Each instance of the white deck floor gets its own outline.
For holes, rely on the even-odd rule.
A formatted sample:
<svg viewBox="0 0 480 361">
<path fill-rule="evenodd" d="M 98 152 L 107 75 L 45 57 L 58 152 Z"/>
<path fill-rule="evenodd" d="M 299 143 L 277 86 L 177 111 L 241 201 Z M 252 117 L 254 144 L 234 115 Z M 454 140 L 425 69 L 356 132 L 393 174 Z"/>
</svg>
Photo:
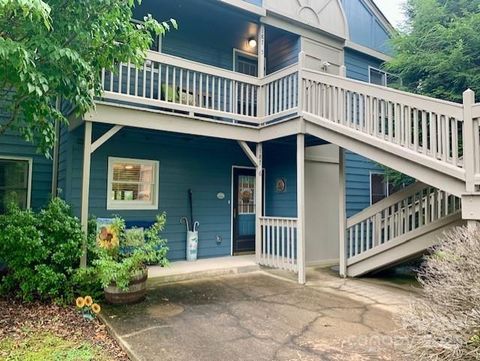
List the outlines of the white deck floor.
<svg viewBox="0 0 480 361">
<path fill-rule="evenodd" d="M 177 261 L 171 262 L 169 266 L 165 267 L 153 266 L 149 268 L 149 279 L 153 279 L 154 281 L 171 282 L 197 278 L 207 276 L 217 276 L 232 273 L 239 273 L 253 271 L 260 268 L 255 262 L 255 255 L 246 255 L 242 256 L 235 256 L 201 259 L 192 262 L 186 261 Z"/>
</svg>

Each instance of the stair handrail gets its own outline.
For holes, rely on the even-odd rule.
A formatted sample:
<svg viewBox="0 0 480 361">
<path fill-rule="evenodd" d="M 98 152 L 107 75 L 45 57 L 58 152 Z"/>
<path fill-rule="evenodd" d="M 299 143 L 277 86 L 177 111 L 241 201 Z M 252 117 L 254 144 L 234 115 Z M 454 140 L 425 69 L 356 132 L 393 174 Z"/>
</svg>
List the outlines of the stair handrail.
<svg viewBox="0 0 480 361">
<path fill-rule="evenodd" d="M 400 102 L 405 103 L 410 101 L 414 106 L 418 100 L 418 107 L 429 111 L 441 113 L 457 119 L 461 121 L 463 118 L 463 108 L 462 104 L 440 99 L 412 93 L 407 92 L 375 84 L 371 84 L 366 82 L 331 74 L 325 72 L 304 67 L 302 70 L 302 78 L 305 80 L 316 80 L 331 86 L 340 87 L 353 92 L 366 93 L 377 98 L 382 98 L 394 102 Z"/>
<path fill-rule="evenodd" d="M 421 182 L 416 182 L 400 190 L 376 203 L 360 212 L 354 215 L 347 219 L 347 228 L 350 228 L 372 217 L 386 209 L 396 204 L 405 199 L 414 195 L 422 190 L 431 187 Z"/>
</svg>

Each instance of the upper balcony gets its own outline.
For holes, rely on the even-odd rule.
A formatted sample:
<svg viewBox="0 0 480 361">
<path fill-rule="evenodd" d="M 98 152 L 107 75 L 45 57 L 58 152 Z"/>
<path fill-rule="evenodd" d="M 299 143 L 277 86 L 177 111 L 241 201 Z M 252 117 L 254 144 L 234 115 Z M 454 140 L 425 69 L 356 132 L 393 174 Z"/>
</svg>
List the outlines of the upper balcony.
<svg viewBox="0 0 480 361">
<path fill-rule="evenodd" d="M 103 101 L 171 113 L 179 115 L 221 122 L 227 122 L 242 125 L 258 126 L 280 119 L 290 118 L 298 115 L 298 63 L 294 64 L 261 78 L 219 68 L 156 52 L 149 52 L 145 65 L 139 69 L 130 64 L 119 64 L 118 73 L 102 72 L 102 81 L 104 88 Z"/>
<path fill-rule="evenodd" d="M 162 2 L 161 13 L 157 2 L 146 1 L 136 10 L 135 17 L 140 20 L 147 12 L 160 19 L 166 14 L 179 22 L 180 30 L 168 32 L 166 37 L 157 39 L 143 66 L 138 69 L 131 64 L 119 64 L 115 72 L 102 72 L 104 93 L 100 101 L 150 109 L 177 115 L 216 121 L 255 126 L 280 118 L 295 116 L 298 103 L 298 60 L 300 45 L 300 36 L 267 25 L 261 26 L 259 15 L 230 6 L 226 3 L 205 0 L 200 7 L 197 0 L 180 0 L 173 2 Z M 260 49 L 264 50 L 260 60 L 258 54 Z"/>
</svg>

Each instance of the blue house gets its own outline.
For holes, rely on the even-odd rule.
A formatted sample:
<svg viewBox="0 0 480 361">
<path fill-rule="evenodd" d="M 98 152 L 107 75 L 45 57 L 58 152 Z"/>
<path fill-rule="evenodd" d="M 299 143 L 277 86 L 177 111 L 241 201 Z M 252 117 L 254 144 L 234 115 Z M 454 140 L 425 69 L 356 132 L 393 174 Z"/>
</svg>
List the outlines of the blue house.
<svg viewBox="0 0 480 361">
<path fill-rule="evenodd" d="M 11 188 L 25 193 L 22 206 L 40 207 L 55 189 L 71 204 L 86 230 L 88 217 L 122 216 L 129 226 L 149 226 L 157 213 L 166 211 L 168 222 L 165 233 L 169 243 L 171 261 L 186 258 L 186 232 L 181 217 L 199 222 L 199 258 L 255 253 L 258 264 L 296 271 L 302 284 L 305 280 L 305 265 L 340 263 L 340 274 L 355 276 L 398 262 L 422 252 L 443 228 L 462 221 L 459 198 L 466 194 L 475 201 L 480 165 L 469 161 L 461 146 L 462 142 L 478 150 L 477 138 L 466 136 L 459 125 L 465 118 L 460 105 L 391 90 L 388 83 L 399 80 L 381 69 L 381 64 L 390 58 L 389 38 L 394 29 L 371 0 L 182 0 L 174 1 L 144 1 L 134 12 L 138 20 L 150 12 L 155 18 L 172 17 L 180 23 L 180 29 L 156 40 L 142 68 L 118 63 L 118 72 L 102 72 L 104 92 L 95 109 L 81 118 L 71 118 L 69 127 L 60 130 L 58 154 L 51 163 L 35 155 L 32 147 L 9 135 L 0 140 L 0 206 Z M 419 182 L 393 195 L 377 163 L 381 163 L 415 177 Z"/>
</svg>

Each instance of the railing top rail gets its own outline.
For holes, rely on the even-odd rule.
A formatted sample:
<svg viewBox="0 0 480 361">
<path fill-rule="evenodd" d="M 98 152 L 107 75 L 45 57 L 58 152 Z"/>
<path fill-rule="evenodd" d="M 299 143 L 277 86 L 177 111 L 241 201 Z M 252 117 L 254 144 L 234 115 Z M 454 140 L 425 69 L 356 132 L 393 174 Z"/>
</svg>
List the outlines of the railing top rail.
<svg viewBox="0 0 480 361">
<path fill-rule="evenodd" d="M 252 85 L 258 86 L 260 82 L 259 78 L 251 76 L 225 69 L 200 63 L 182 58 L 152 51 L 148 51 L 146 59 L 152 61 L 160 63 L 203 73 L 214 76 L 222 77 Z"/>
<path fill-rule="evenodd" d="M 285 220 L 292 221 L 296 221 L 299 219 L 292 217 L 276 217 L 266 216 L 262 216 L 261 215 L 260 220 Z"/>
<path fill-rule="evenodd" d="M 472 117 L 475 118 L 480 118 L 480 103 L 477 103 L 473 105 L 472 110 Z"/>
<path fill-rule="evenodd" d="M 361 222 L 374 216 L 378 213 L 389 207 L 390 207 L 422 190 L 430 186 L 420 182 L 416 182 L 409 186 L 376 203 L 370 207 L 358 213 L 351 217 L 347 221 L 347 229 Z"/>
<path fill-rule="evenodd" d="M 296 63 L 276 71 L 272 73 L 265 76 L 265 77 L 260 80 L 260 85 L 264 85 L 280 79 L 292 74 L 293 74 L 299 71 L 299 67 L 298 63 Z"/>
<path fill-rule="evenodd" d="M 458 103 L 438 99 L 416 94 L 406 92 L 382 86 L 367 83 L 360 81 L 342 77 L 311 69 L 306 68 L 302 70 L 303 77 L 307 79 L 322 82 L 328 85 L 340 87 L 350 91 L 361 93 L 390 101 L 404 104 L 413 108 L 441 114 L 461 120 L 463 119 L 463 105 Z"/>
</svg>

